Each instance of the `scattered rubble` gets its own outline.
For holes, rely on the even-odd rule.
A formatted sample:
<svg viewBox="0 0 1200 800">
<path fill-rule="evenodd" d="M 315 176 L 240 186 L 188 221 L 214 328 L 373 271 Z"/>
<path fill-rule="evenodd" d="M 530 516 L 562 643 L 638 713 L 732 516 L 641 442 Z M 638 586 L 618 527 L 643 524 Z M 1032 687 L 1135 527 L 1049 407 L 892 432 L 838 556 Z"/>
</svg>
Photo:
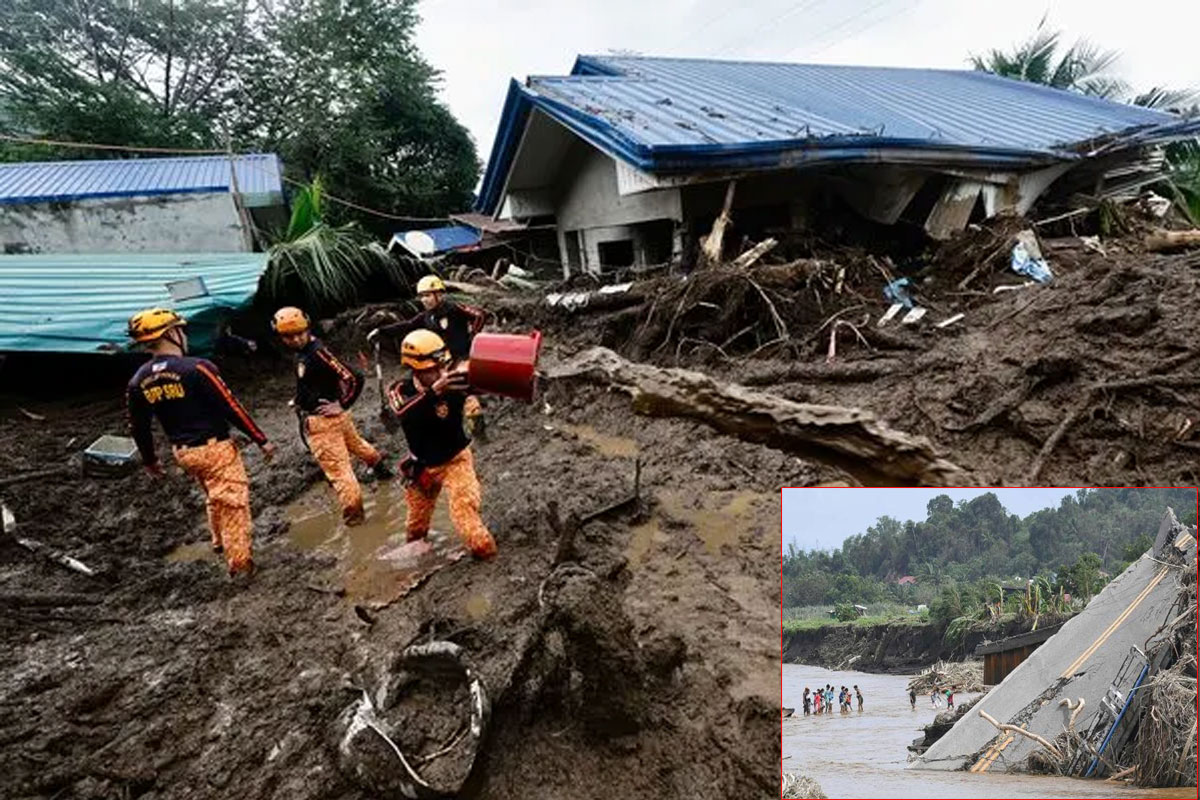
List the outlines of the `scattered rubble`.
<svg viewBox="0 0 1200 800">
<path fill-rule="evenodd" d="M 790 773 L 785 773 L 782 788 L 782 797 L 786 799 L 793 798 L 801 799 L 814 798 L 827 798 L 817 781 L 807 776 Z"/>
<path fill-rule="evenodd" d="M 986 687 L 983 682 L 983 665 L 980 660 L 959 662 L 949 662 L 939 661 L 909 681 L 908 688 L 920 695 L 927 695 L 936 690 L 953 689 L 956 693 L 961 692 L 970 693 L 984 691 Z"/>
</svg>

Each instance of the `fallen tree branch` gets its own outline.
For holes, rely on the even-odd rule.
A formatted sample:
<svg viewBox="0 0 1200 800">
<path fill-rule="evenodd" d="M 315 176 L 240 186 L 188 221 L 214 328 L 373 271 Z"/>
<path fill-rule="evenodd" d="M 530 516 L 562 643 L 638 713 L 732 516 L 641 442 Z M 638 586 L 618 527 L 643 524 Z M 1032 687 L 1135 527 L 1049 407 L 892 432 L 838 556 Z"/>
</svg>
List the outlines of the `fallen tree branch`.
<svg viewBox="0 0 1200 800">
<path fill-rule="evenodd" d="M 960 467 L 938 456 L 926 439 L 895 430 L 868 411 L 852 408 L 798 403 L 735 384 L 725 384 L 701 373 L 679 369 L 666 369 L 628 361 L 606 348 L 593 348 L 551 371 L 549 377 L 554 380 L 579 379 L 615 387 L 632 396 L 635 412 L 650 416 L 677 416 L 699 420 L 724 433 L 837 466 L 867 485 L 970 486 L 977 481 Z"/>
<path fill-rule="evenodd" d="M 67 476 L 72 471 L 67 467 L 56 467 L 58 468 L 23 473 L 7 476 L 0 478 L 0 487 L 12 485 L 29 481 L 55 477 Z"/>
<path fill-rule="evenodd" d="M 1061 761 L 1063 758 L 1062 754 L 1057 747 L 1043 737 L 1018 726 L 1005 723 L 1000 723 L 985 711 L 980 708 L 978 715 L 1003 732 L 1015 733 L 1026 737 L 1038 743 L 1050 753 L 1056 759 Z"/>
<path fill-rule="evenodd" d="M 14 540 L 18 545 L 35 554 L 39 555 L 56 564 L 70 570 L 89 577 L 95 577 L 97 573 L 92 568 L 72 557 L 56 550 L 40 542 L 32 540 L 19 538 Z"/>
<path fill-rule="evenodd" d="M 776 239 L 772 238 L 767 238 L 746 252 L 736 258 L 732 263 L 732 267 L 738 269 L 747 269 L 776 247 L 778 243 Z"/>
<path fill-rule="evenodd" d="M 104 600 L 91 595 L 66 593 L 2 593 L 0 597 L 0 604 L 22 607 L 60 607 L 88 605 L 86 606 L 100 605 Z"/>
<path fill-rule="evenodd" d="M 1069 410 L 1051 435 L 1045 442 L 1031 466 L 1027 479 L 1028 485 L 1035 484 L 1048 458 L 1069 429 L 1085 411 L 1099 392 L 1164 385 L 1200 385 L 1200 376 L 1194 375 L 1155 375 L 1131 379 L 1096 383 L 1087 387 L 1081 397 Z"/>
</svg>

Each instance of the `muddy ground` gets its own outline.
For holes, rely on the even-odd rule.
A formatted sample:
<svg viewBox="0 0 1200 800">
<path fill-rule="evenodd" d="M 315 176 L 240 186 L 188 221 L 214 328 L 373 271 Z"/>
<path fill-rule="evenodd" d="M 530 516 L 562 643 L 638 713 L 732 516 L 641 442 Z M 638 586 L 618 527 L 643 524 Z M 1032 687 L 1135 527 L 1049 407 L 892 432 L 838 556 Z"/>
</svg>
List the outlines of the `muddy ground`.
<svg viewBox="0 0 1200 800">
<path fill-rule="evenodd" d="M 635 418 L 627 399 L 583 385 L 550 385 L 537 405 L 492 400 L 488 442 L 475 447 L 486 518 L 501 551 L 494 562 L 458 561 L 365 624 L 352 611 L 353 600 L 313 590 L 346 583 L 334 556 L 297 547 L 288 534 L 287 506 L 323 484 L 297 437 L 295 419 L 284 405 L 292 390 L 286 363 L 261 358 L 221 363 L 228 381 L 281 449 L 270 466 L 248 447 L 259 572 L 248 586 L 230 584 L 215 559 L 166 561 L 178 546 L 206 541 L 201 496 L 186 477 L 61 478 L 0 488 L 22 535 L 58 547 L 103 572 L 99 579 L 73 574 L 6 542 L 0 549 L 0 796 L 18 798 L 230 797 L 361 798 L 371 796 L 338 770 L 335 720 L 363 687 L 375 687 L 404 645 L 444 636 L 463 646 L 492 696 L 492 722 L 463 798 L 564 797 L 777 797 L 779 773 L 779 486 L 829 476 L 782 453 L 718 436 L 689 421 Z M 97 435 L 122 431 L 121 374 L 66 372 L 55 362 L 56 390 L 27 363 L 0 394 L 0 459 L 7 475 L 63 465 Z M 559 544 L 544 511 L 553 499 L 564 513 L 586 513 L 621 498 L 631 489 L 635 454 L 641 458 L 643 504 L 584 525 L 567 563 L 548 580 Z M 372 385 L 355 409 L 363 432 L 377 443 L 389 441 L 373 413 L 378 400 Z"/>
<path fill-rule="evenodd" d="M 1018 287 L 1024 280 L 1007 269 L 1012 234 L 1021 224 L 1002 220 L 940 245 L 931 244 L 901 267 L 888 256 L 888 248 L 803 246 L 794 261 L 655 280 L 634 286 L 642 304 L 619 308 L 613 298 L 572 314 L 539 310 L 542 324 L 560 327 L 577 342 L 602 343 L 642 361 L 693 368 L 791 400 L 866 409 L 897 430 L 926 437 L 943 457 L 964 469 L 977 485 L 1132 485 L 1193 486 L 1200 482 L 1200 349 L 1195 332 L 1196 309 L 1200 306 L 1200 252 L 1147 253 L 1138 235 L 1101 240 L 1102 254 L 1060 231 L 1041 240 L 1055 277 L 1052 283 L 995 292 L 998 287 Z M 888 305 L 882 293 L 886 277 L 910 276 L 916 300 L 929 311 L 922 323 L 876 325 Z M 528 301 L 502 299 L 517 317 L 529 317 Z M 836 356 L 827 364 L 833 327 L 837 327 Z M 934 325 L 961 313 L 965 316 L 941 329 Z M 843 473 L 840 480 L 855 486 L 856 479 Z"/>
</svg>

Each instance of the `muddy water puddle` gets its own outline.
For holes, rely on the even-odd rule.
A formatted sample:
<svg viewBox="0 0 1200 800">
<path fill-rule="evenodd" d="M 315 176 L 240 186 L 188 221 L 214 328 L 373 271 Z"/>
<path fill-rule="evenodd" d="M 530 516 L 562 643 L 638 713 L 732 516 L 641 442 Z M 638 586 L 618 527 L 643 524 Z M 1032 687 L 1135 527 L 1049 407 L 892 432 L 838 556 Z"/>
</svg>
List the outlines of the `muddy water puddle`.
<svg viewBox="0 0 1200 800">
<path fill-rule="evenodd" d="M 614 436 L 602 433 L 590 425 L 578 425 L 560 422 L 556 422 L 553 427 L 571 435 L 594 449 L 601 455 L 612 458 L 636 458 L 639 452 L 639 445 L 634 439 L 630 438 Z"/>
<path fill-rule="evenodd" d="M 285 509 L 284 517 L 289 524 L 287 539 L 280 543 L 270 543 L 266 548 L 281 546 L 333 556 L 338 562 L 327 582 L 343 588 L 349 599 L 380 606 L 408 589 L 414 578 L 433 571 L 457 557 L 458 539 L 449 516 L 447 496 L 440 497 L 434 515 L 429 540 L 435 547 L 405 546 L 406 506 L 403 487 L 398 481 L 363 486 L 365 523 L 351 527 L 345 525 L 331 489 L 323 483 L 313 487 Z M 223 557 L 212 552 L 210 543 L 203 541 L 182 544 L 165 557 L 168 562 L 177 563 L 204 561 L 223 565 Z M 468 599 L 466 610 L 476 621 L 486 616 L 491 607 L 490 598 L 481 596 Z"/>
<path fill-rule="evenodd" d="M 1196 797 L 1196 787 L 1173 789 L 1141 789 L 1088 780 L 1023 774 L 950 772 L 907 768 L 907 747 L 943 708 L 933 708 L 928 696 L 919 697 L 914 711 L 910 706 L 906 689 L 909 676 L 877 675 L 848 671 L 832 671 L 804 665 L 783 665 L 783 706 L 796 708 L 796 716 L 783 719 L 783 771 L 805 774 L 817 781 L 829 798 L 988 798 L 1161 798 Z M 836 687 L 858 685 L 864 695 L 864 712 L 838 713 L 805 717 L 801 714 L 803 689 L 828 685 Z M 960 702 L 967 702 L 978 695 L 955 695 Z"/>
<path fill-rule="evenodd" d="M 766 501 L 777 503 L 776 497 L 748 491 L 718 492 L 699 494 L 672 489 L 657 491 L 656 495 L 662 511 L 671 518 L 687 524 L 703 542 L 708 553 L 714 555 L 720 554 L 722 547 L 735 544 L 740 536 L 752 523 L 752 510 L 756 502 Z"/>
<path fill-rule="evenodd" d="M 394 599 L 397 592 L 406 586 L 414 570 L 423 570 L 433 562 L 429 553 L 404 547 L 406 508 L 403 485 L 390 481 L 381 484 L 364 486 L 365 522 L 355 526 L 345 526 L 331 489 L 323 484 L 313 487 L 285 510 L 285 519 L 289 522 L 288 543 L 297 549 L 328 554 L 337 558 L 336 576 L 345 590 L 348 598 L 380 604 Z M 457 538 L 449 516 L 447 495 L 443 494 L 439 499 L 433 518 L 431 538 L 457 546 Z"/>
</svg>

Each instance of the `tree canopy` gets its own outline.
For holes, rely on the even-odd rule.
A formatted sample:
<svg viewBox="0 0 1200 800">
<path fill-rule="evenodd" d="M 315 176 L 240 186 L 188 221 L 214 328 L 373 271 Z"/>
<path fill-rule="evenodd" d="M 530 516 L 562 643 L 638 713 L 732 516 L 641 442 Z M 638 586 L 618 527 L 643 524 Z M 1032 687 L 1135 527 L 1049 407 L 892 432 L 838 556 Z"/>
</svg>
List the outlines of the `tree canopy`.
<svg viewBox="0 0 1200 800">
<path fill-rule="evenodd" d="M 940 494 L 928 503 L 926 520 L 901 522 L 884 515 L 865 531 L 847 538 L 840 549 L 801 551 L 790 545 L 783 558 L 784 604 L 789 607 L 843 602 L 862 603 L 891 599 L 905 602 L 926 601 L 938 596 L 943 585 L 993 581 L 1022 583 L 1041 574 L 1068 591 L 1090 595 L 1100 588 L 1103 572 L 1115 576 L 1150 546 L 1166 507 L 1173 506 L 1182 521 L 1195 525 L 1195 490 L 1171 489 L 1082 489 L 1063 498 L 1058 507 L 1037 511 L 1023 518 L 1007 513 L 995 492 L 957 503 Z M 917 579 L 917 586 L 899 586 L 898 579 L 909 574 Z"/>
<path fill-rule="evenodd" d="M 439 73 L 423 59 L 413 41 L 417 0 L 125 0 L 10 0 L 0 5 L 0 132 L 36 138 L 142 147 L 279 152 L 292 179 L 307 182 L 320 173 L 330 195 L 399 215 L 433 216 L 467 208 L 480 165 L 471 136 L 436 97 Z M 0 142 L 0 160 L 128 156 L 121 153 Z"/>
</svg>

